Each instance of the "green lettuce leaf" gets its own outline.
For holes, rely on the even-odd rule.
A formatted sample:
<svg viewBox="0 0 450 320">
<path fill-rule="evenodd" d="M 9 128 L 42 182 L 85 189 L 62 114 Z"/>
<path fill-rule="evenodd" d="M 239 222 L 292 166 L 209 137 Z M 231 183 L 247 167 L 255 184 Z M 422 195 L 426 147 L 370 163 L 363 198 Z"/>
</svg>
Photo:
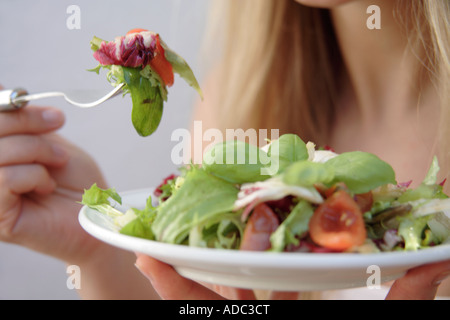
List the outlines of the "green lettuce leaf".
<svg viewBox="0 0 450 320">
<path fill-rule="evenodd" d="M 123 202 L 119 194 L 113 189 L 109 189 L 105 190 L 98 187 L 97 184 L 93 184 L 90 189 L 84 191 L 82 198 L 81 204 L 85 205 L 92 209 L 99 211 L 99 212 L 111 217 L 116 217 L 121 216 L 124 214 L 112 206 L 110 200 L 111 199 L 115 201 L 120 204 Z"/>
<path fill-rule="evenodd" d="M 121 234 L 152 240 L 154 240 L 155 237 L 152 231 L 151 226 L 156 216 L 156 208 L 153 206 L 151 197 L 149 197 L 146 203 L 146 207 L 142 210 L 134 208 L 131 209 L 136 217 L 136 218 L 124 226 L 120 231 Z"/>
<path fill-rule="evenodd" d="M 187 172 L 183 183 L 175 194 L 157 208 L 157 215 L 152 225 L 152 229 L 158 241 L 170 243 L 179 244 L 185 241 L 191 230 L 199 225 L 214 219 L 219 215 L 233 212 L 234 203 L 237 199 L 238 189 L 234 185 L 212 175 L 199 168 L 194 168 Z"/>
<path fill-rule="evenodd" d="M 426 176 L 422 184 L 429 185 L 433 185 L 437 183 L 437 176 L 440 169 L 437 157 L 434 157 L 432 163 Z"/>
<path fill-rule="evenodd" d="M 196 90 L 203 100 L 203 94 L 199 84 L 192 70 L 186 61 L 179 55 L 169 48 L 165 42 L 160 39 L 161 46 L 162 46 L 165 52 L 165 57 L 172 66 L 174 72 L 178 74 L 182 78 L 192 87 Z"/>
<path fill-rule="evenodd" d="M 440 169 L 437 157 L 434 157 L 431 165 L 429 170 L 426 175 L 423 181 L 419 186 L 414 189 L 408 189 L 399 197 L 398 201 L 402 203 L 415 201 L 420 200 L 441 199 L 445 199 L 449 197 L 443 192 L 443 186 L 437 184 L 437 176 Z"/>
<path fill-rule="evenodd" d="M 424 216 L 419 218 L 415 218 L 411 215 L 401 218 L 400 224 L 398 230 L 398 234 L 404 239 L 406 251 L 415 251 L 422 248 L 422 243 L 425 238 L 425 234 L 424 232 L 428 222 L 432 217 L 432 215 Z"/>
<path fill-rule="evenodd" d="M 280 225 L 275 232 L 271 235 L 270 239 L 271 245 L 271 251 L 282 252 L 288 244 L 298 245 L 300 241 L 296 238 L 309 230 L 309 222 L 314 212 L 314 210 L 308 202 L 303 200 L 298 203 L 284 221 Z"/>
<path fill-rule="evenodd" d="M 238 249 L 240 241 L 243 231 L 244 225 L 240 217 L 240 213 L 223 213 L 215 216 L 214 219 L 206 221 L 192 228 L 189 234 L 189 240 L 188 242 L 189 246 L 228 249 Z"/>
</svg>

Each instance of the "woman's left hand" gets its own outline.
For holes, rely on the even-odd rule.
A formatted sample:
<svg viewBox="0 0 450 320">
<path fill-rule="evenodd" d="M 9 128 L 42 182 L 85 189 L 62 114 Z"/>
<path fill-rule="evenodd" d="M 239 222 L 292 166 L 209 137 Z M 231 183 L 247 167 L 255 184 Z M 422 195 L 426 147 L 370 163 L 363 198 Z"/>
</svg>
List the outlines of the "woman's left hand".
<svg viewBox="0 0 450 320">
<path fill-rule="evenodd" d="M 167 300 L 221 300 L 225 299 L 240 300 L 255 300 L 256 296 L 253 290 L 233 288 L 224 286 L 219 286 L 215 285 L 210 288 L 194 281 L 187 279 L 181 276 L 175 271 L 173 267 L 148 256 L 141 254 L 137 254 L 136 266 L 141 272 L 151 283 L 153 287 L 158 293 L 162 299 Z M 298 293 L 292 292 L 271 292 L 269 299 L 274 300 L 293 300 L 298 298 Z"/>
<path fill-rule="evenodd" d="M 151 283 L 162 299 L 171 300 L 206 300 L 233 299 L 252 300 L 257 298 L 252 290 L 232 288 L 221 286 L 215 286 L 211 289 L 194 281 L 185 278 L 181 276 L 170 266 L 151 257 L 141 254 L 137 254 L 136 266 L 141 272 Z M 450 261 L 446 261 L 422 266 L 412 269 L 403 277 L 394 282 L 386 299 L 391 300 L 431 300 L 435 298 L 437 290 L 442 281 L 446 279 L 450 274 Z M 281 299 L 286 300 L 298 298 L 298 293 L 293 293 L 273 292 L 270 297 L 272 299 Z"/>
</svg>

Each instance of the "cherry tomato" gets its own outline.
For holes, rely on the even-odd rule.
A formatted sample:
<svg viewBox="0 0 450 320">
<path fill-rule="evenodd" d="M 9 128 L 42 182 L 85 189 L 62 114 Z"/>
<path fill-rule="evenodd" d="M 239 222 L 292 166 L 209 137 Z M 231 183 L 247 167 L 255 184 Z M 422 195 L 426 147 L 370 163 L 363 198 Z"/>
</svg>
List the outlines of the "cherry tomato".
<svg viewBox="0 0 450 320">
<path fill-rule="evenodd" d="M 159 36 L 157 36 L 156 50 L 155 50 L 153 59 L 150 61 L 150 65 L 153 70 L 161 77 L 166 86 L 172 86 L 174 82 L 174 75 L 172 66 L 169 61 L 165 57 L 165 50 L 161 45 Z"/>
<path fill-rule="evenodd" d="M 241 243 L 240 250 L 259 251 L 264 251 L 271 248 L 270 238 L 271 234 L 278 228 L 279 224 L 278 218 L 271 208 L 265 204 L 258 204 L 253 211 L 246 225 Z"/>
<path fill-rule="evenodd" d="M 361 210 L 352 197 L 345 190 L 339 190 L 331 195 L 328 199 L 316 209 L 309 223 L 310 235 L 311 239 L 317 244 L 323 247 L 339 251 L 343 251 L 363 244 L 367 236 L 367 232 L 365 226 Z"/>
</svg>

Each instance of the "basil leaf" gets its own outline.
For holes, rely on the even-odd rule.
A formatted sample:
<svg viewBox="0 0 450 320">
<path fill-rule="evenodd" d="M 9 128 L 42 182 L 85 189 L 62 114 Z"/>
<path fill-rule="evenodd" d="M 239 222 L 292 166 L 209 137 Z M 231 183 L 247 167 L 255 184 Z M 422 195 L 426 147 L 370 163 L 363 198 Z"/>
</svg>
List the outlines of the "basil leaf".
<svg viewBox="0 0 450 320">
<path fill-rule="evenodd" d="M 160 88 L 157 86 L 153 86 L 151 82 L 146 78 L 142 77 L 139 69 L 123 67 L 124 80 L 131 95 L 133 105 L 132 116 L 132 122 L 138 134 L 144 137 L 148 136 L 155 132 L 161 122 L 163 111 L 163 105 L 164 101 L 161 95 Z"/>
<path fill-rule="evenodd" d="M 295 162 L 308 159 L 308 152 L 305 143 L 297 135 L 293 134 L 286 134 L 281 136 L 278 140 L 273 141 L 270 145 L 268 155 L 272 161 L 278 162 L 278 173 L 282 172 L 286 167 Z"/>
<path fill-rule="evenodd" d="M 238 140 L 234 140 L 216 144 L 203 155 L 203 169 L 207 172 L 224 180 L 235 184 L 239 184 L 260 181 L 270 178 L 270 175 L 263 175 L 262 171 L 268 161 L 266 152 L 257 147 Z"/>
<path fill-rule="evenodd" d="M 396 184 L 395 172 L 391 166 L 374 155 L 369 153 L 357 151 L 340 154 L 339 156 L 338 156 L 329 160 L 324 164 L 334 170 L 335 176 L 332 182 L 344 182 L 349 189 L 351 191 L 357 194 L 368 192 L 380 186 L 388 184 Z"/>
<path fill-rule="evenodd" d="M 320 183 L 327 184 L 333 181 L 334 177 L 334 172 L 332 168 L 328 166 L 323 163 L 317 163 L 306 160 L 294 163 L 287 168 L 282 174 L 283 180 L 286 184 L 307 187 L 309 187 Z"/>
</svg>

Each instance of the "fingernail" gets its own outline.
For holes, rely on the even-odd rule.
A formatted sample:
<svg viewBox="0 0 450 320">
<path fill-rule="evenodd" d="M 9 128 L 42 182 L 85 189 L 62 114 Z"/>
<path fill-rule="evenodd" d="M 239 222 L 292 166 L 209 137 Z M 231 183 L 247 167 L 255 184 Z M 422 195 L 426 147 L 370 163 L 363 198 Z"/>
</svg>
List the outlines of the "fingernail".
<svg viewBox="0 0 450 320">
<path fill-rule="evenodd" d="M 433 285 L 437 286 L 441 284 L 444 281 L 450 276 L 450 271 L 447 271 L 443 273 L 436 277 L 433 282 Z"/>
<path fill-rule="evenodd" d="M 64 120 L 64 116 L 63 113 L 58 110 L 54 109 L 47 109 L 49 110 L 45 110 L 42 114 L 42 117 L 43 119 L 47 124 L 48 125 L 52 127 L 58 126 L 62 124 Z"/>
</svg>

